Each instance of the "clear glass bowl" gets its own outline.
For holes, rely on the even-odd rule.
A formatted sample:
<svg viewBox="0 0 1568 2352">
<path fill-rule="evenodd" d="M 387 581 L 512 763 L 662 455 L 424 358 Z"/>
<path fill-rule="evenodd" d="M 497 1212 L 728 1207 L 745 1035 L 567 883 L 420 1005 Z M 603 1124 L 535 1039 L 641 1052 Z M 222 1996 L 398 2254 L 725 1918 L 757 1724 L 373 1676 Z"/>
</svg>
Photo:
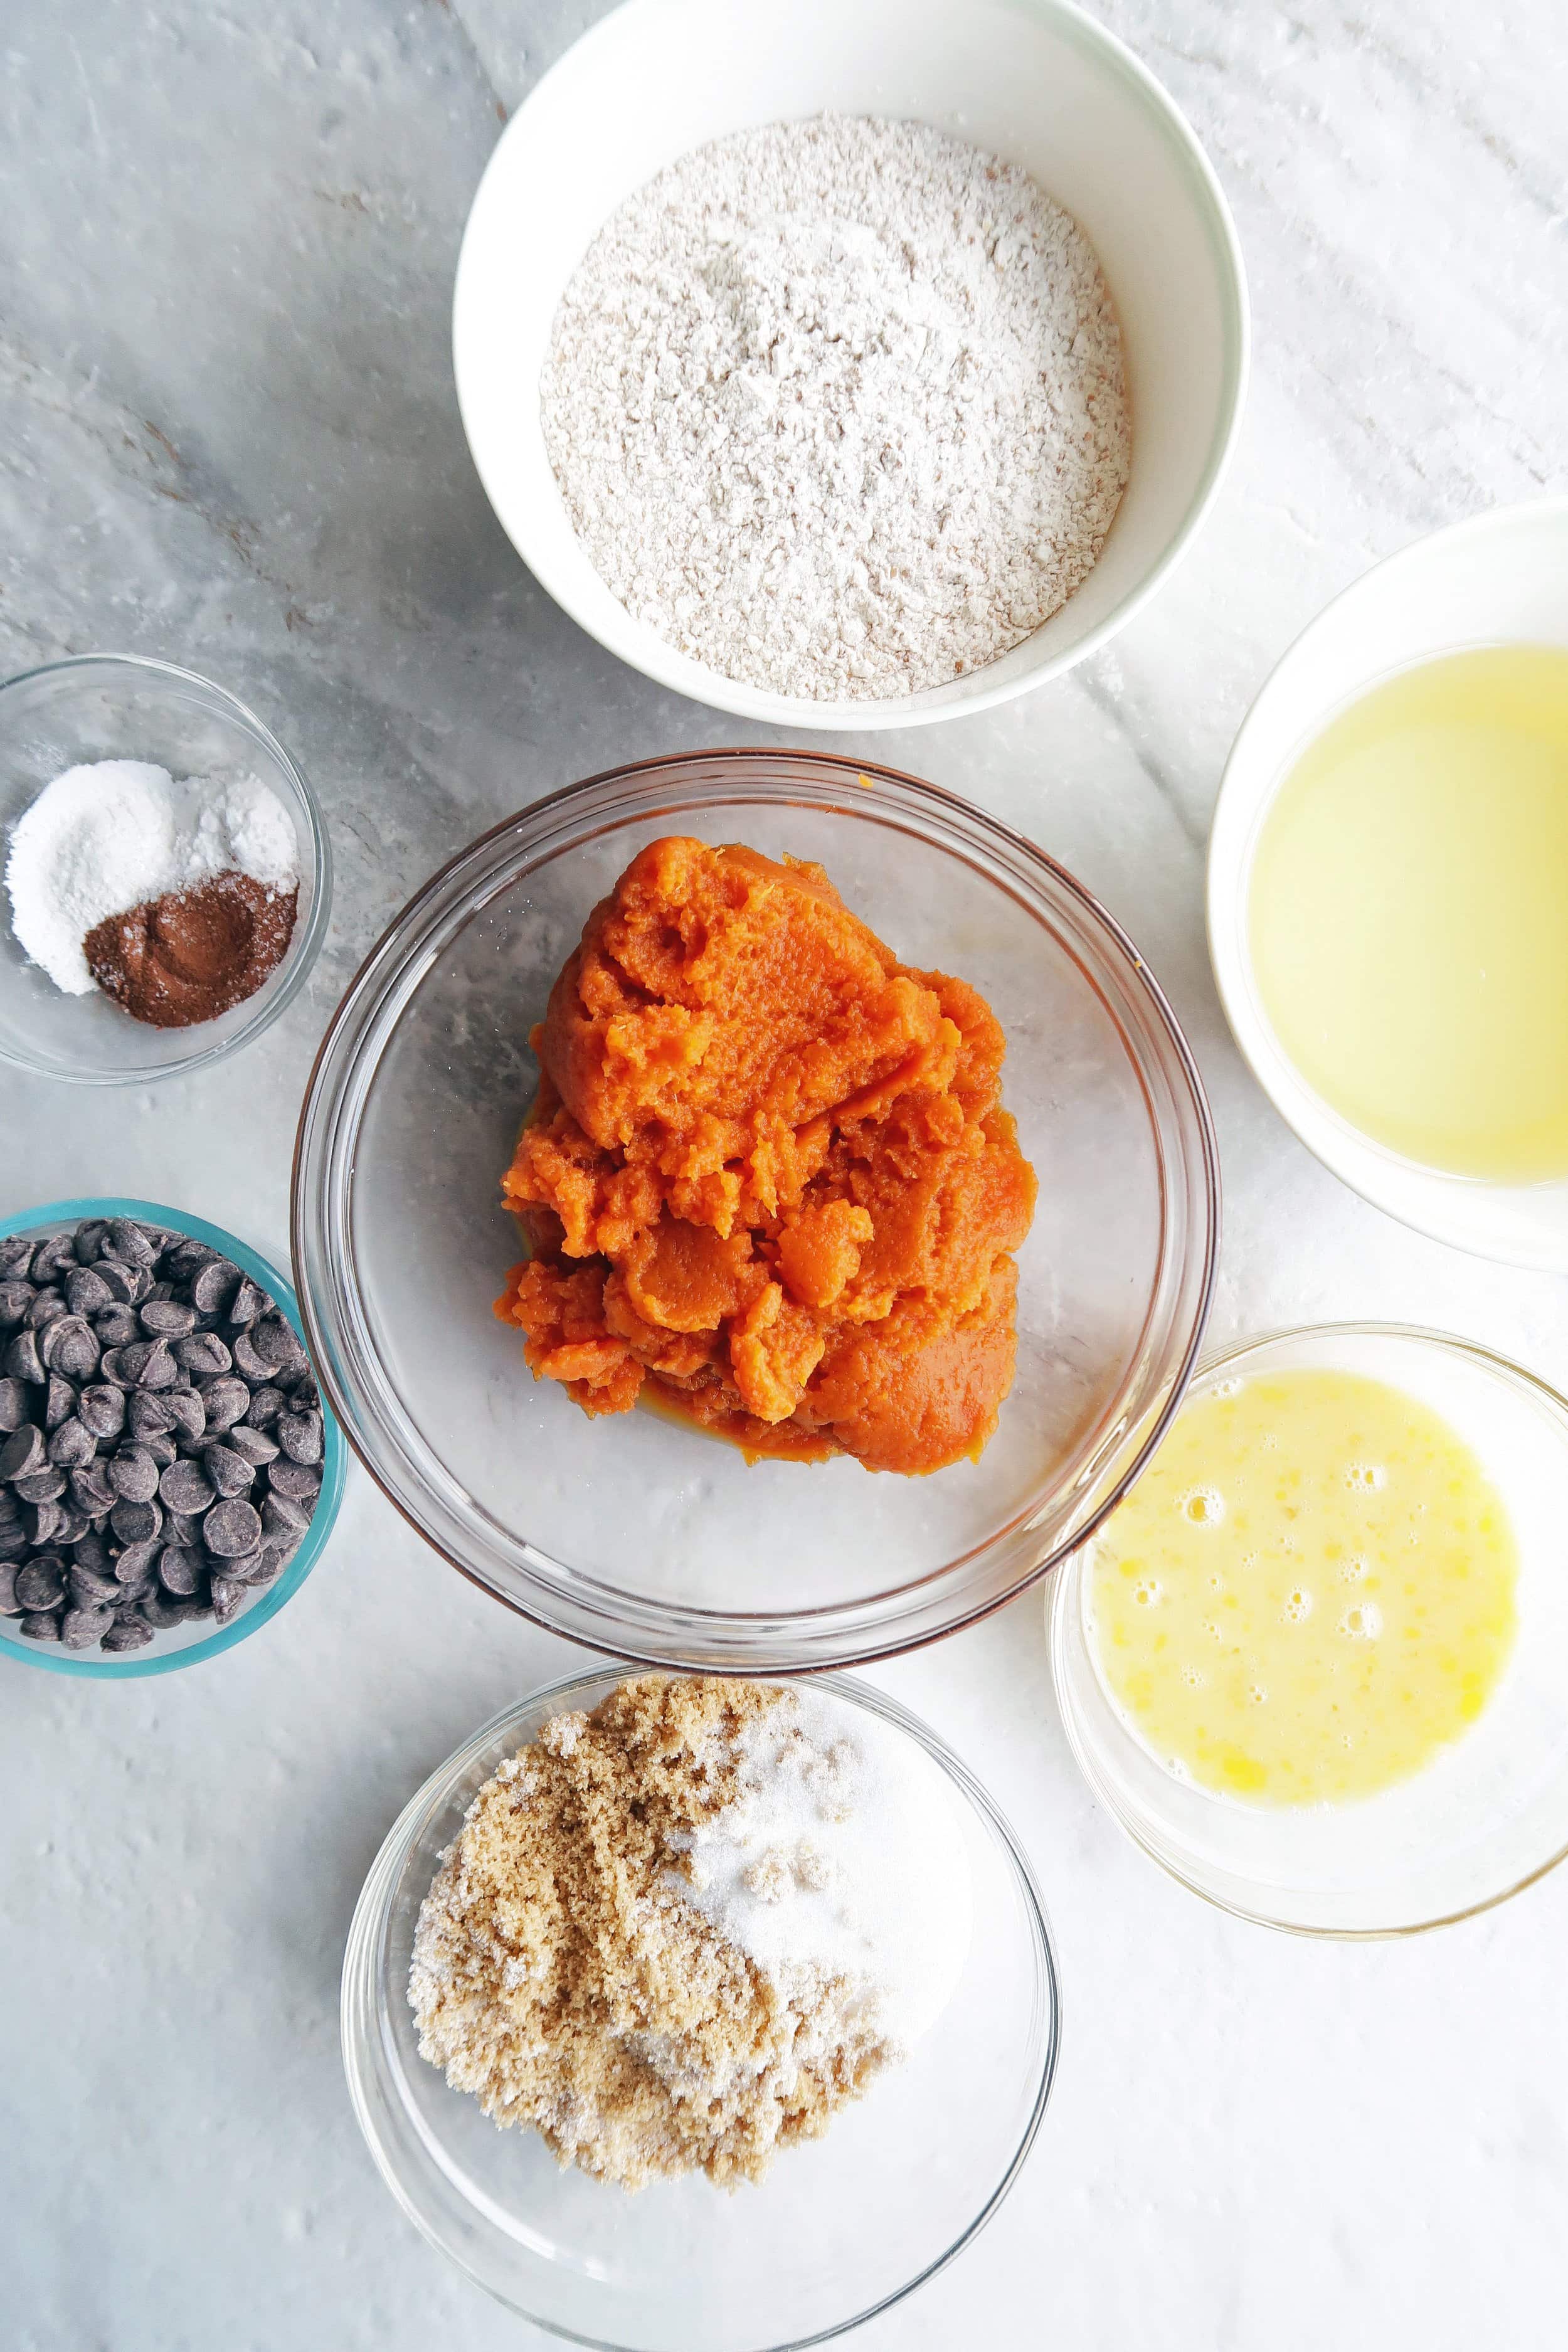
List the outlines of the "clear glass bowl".
<svg viewBox="0 0 1568 2352">
<path fill-rule="evenodd" d="M 498 2127 L 419 2054 L 406 1987 L 416 1916 L 440 1860 L 482 1782 L 556 1712 L 595 1706 L 623 1678 L 618 1669 L 557 1683 L 492 1719 L 430 1777 L 393 1827 L 365 1882 L 350 1932 L 342 1978 L 342 2028 L 345 2069 L 357 2116 L 378 2167 L 403 2210 L 429 2240 L 500 2301 L 542 2327 L 607 2352 L 766 2352 L 828 2340 L 902 2298 L 962 2251 L 998 2207 L 1029 2151 L 1050 2092 L 1061 2027 L 1056 1964 L 1040 1896 L 1014 1835 L 982 1787 L 924 1726 L 883 1695 L 847 1678 L 825 1678 L 824 1688 L 915 1741 L 950 1780 L 965 1830 L 973 1877 L 973 1928 L 963 1975 L 948 2006 L 903 2065 L 889 2072 L 817 2141 L 783 2152 L 763 2183 L 726 2193 L 699 2178 L 655 2184 L 634 2197 L 557 2164 L 537 2135 Z"/>
<path fill-rule="evenodd" d="M 1218 1225 L 1217 1156 L 1200 1079 L 1168 1005 L 1126 937 L 1086 892 L 1033 845 L 949 793 L 899 773 L 804 751 L 729 751 L 641 763 L 557 793 L 484 835 L 429 882 L 371 951 L 324 1039 L 300 1118 L 293 1194 L 294 1257 L 314 1355 L 346 1434 L 386 1494 L 454 1565 L 523 1613 L 590 1646 L 653 1663 L 757 1673 L 817 1669 L 889 1654 L 944 1634 L 997 1607 L 1072 1548 L 1123 1491 L 1164 1426 L 1195 1357 L 1212 1285 Z M 855 1461 L 750 1466 L 725 1443 L 644 1412 L 590 1422 L 556 1384 L 531 1379 L 517 1335 L 489 1311 L 521 1245 L 498 1189 L 536 1078 L 527 1035 L 588 912 L 645 842 L 674 832 L 820 860 L 848 902 L 910 964 L 958 972 L 987 995 L 1008 1037 L 1004 1094 L 1041 1180 L 1039 1208 L 1020 1263 L 1017 1378 L 984 1457 L 918 1480 L 867 1474 Z"/>
<path fill-rule="evenodd" d="M 259 719 L 220 687 L 165 663 L 136 656 L 97 655 L 67 659 L 20 675 L 0 686 L 0 836 L 8 832 L 47 783 L 73 764 L 109 759 L 135 759 L 163 765 L 176 778 L 253 775 L 279 796 L 293 820 L 300 866 L 298 916 L 288 951 L 262 988 L 216 1020 L 164 1031 L 136 1021 L 101 992 L 68 996 L 25 956 L 11 927 L 9 897 L 0 887 L 0 1057 L 32 1072 L 86 1085 L 143 1084 L 207 1066 L 250 1042 L 279 1016 L 301 986 L 324 938 L 331 897 L 331 857 L 327 834 L 314 794 L 299 767 Z"/>
<path fill-rule="evenodd" d="M 135 1678 L 168 1673 L 200 1664 L 232 1648 L 277 1615 L 300 1588 L 330 1538 L 341 1504 L 349 1455 L 331 1412 L 323 1410 L 322 1485 L 310 1524 L 291 1560 L 272 1584 L 259 1590 L 225 1628 L 205 1631 L 202 1620 L 161 1633 L 143 1650 L 123 1655 L 69 1652 L 20 1636 L 10 1619 L 0 1618 L 0 1653 L 47 1672 L 101 1680 Z M 43 1237 L 90 1218 L 130 1218 L 176 1230 L 220 1252 L 268 1293 L 304 1339 L 297 1297 L 288 1279 L 268 1260 L 226 1230 L 182 1211 L 136 1198 L 103 1197 L 59 1201 L 0 1221 L 0 1239 L 21 1234 Z"/>
<path fill-rule="evenodd" d="M 1518 1638 L 1503 1676 L 1476 1725 L 1417 1775 L 1380 1795 L 1343 1805 L 1295 1809 L 1254 1807 L 1177 1780 L 1148 1752 L 1104 1689 L 1085 1612 L 1089 1545 L 1061 1570 L 1048 1604 L 1055 1690 L 1070 1744 L 1089 1785 L 1135 1842 L 1187 1887 L 1243 1918 L 1298 1932 L 1341 1937 L 1405 1935 L 1475 1914 L 1530 1885 L 1568 1853 L 1568 1539 L 1561 1503 L 1568 1480 L 1568 1403 L 1525 1370 L 1463 1339 L 1398 1326 L 1345 1324 L 1299 1329 L 1255 1339 L 1206 1361 L 1193 1383 L 1194 1397 L 1226 1381 L 1305 1367 L 1347 1370 L 1404 1390 L 1441 1414 L 1477 1451 L 1510 1511 L 1521 1552 Z"/>
</svg>

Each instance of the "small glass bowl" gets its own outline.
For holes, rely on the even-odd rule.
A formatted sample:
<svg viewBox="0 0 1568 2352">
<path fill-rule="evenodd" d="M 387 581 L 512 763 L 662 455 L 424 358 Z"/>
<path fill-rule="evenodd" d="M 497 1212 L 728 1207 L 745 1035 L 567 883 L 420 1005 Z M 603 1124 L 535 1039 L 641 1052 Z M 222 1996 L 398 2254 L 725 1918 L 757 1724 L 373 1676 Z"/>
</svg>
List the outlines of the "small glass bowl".
<svg viewBox="0 0 1568 2352">
<path fill-rule="evenodd" d="M 942 1636 L 998 1607 L 1075 1546 L 1127 1487 L 1174 1407 L 1195 1357 L 1211 1291 L 1218 1230 L 1218 1158 L 1199 1076 L 1170 1008 L 1127 937 L 1086 891 L 1037 846 L 950 793 L 898 772 L 807 751 L 738 751 L 645 761 L 548 797 L 476 841 L 428 883 L 374 947 L 340 1007 L 317 1059 L 296 1145 L 293 1254 L 314 1355 L 346 1434 L 390 1499 L 454 1565 L 511 1606 L 572 1639 L 623 1658 L 741 1673 L 811 1672 L 888 1654 Z M 645 843 L 674 833 L 818 860 L 855 910 L 910 965 L 962 974 L 988 998 L 1007 1036 L 1003 1096 L 1042 1182 L 1035 1225 L 1019 1256 L 1017 1374 L 984 1456 L 922 1478 L 868 1475 L 855 1460 L 748 1465 L 734 1447 L 647 1412 L 589 1421 L 557 1384 L 531 1378 L 518 1335 L 490 1313 L 521 1244 L 499 1192 L 537 1075 L 527 1039 L 588 913 Z"/>
<path fill-rule="evenodd" d="M 276 793 L 293 819 L 300 869 L 298 914 L 289 950 L 257 993 L 211 1021 L 166 1031 L 140 1023 L 98 989 L 84 996 L 68 996 L 26 957 L 12 929 L 8 896 L 0 887 L 0 1058 L 45 1076 L 90 1086 L 144 1084 L 206 1066 L 252 1041 L 279 1015 L 301 986 L 324 938 L 331 897 L 331 855 L 326 829 L 312 790 L 296 763 L 259 719 L 223 688 L 171 665 L 140 656 L 92 655 L 46 665 L 0 684 L 0 835 L 5 836 L 46 786 L 74 764 L 110 759 L 138 759 L 165 767 L 174 778 L 254 776 Z"/>
<path fill-rule="evenodd" d="M 1464 1339 L 1398 1326 L 1350 1324 L 1301 1328 L 1251 1340 L 1205 1362 L 1189 1393 L 1195 1398 L 1223 1381 L 1304 1368 L 1340 1370 L 1384 1381 L 1434 1409 L 1474 1448 L 1510 1511 L 1520 1549 L 1518 1638 L 1500 1681 L 1477 1723 L 1418 1774 L 1379 1795 L 1340 1805 L 1293 1809 L 1253 1806 L 1178 1780 L 1146 1749 L 1108 1693 L 1098 1670 L 1086 1609 L 1091 1545 L 1063 1566 L 1047 1603 L 1055 1687 L 1068 1741 L 1089 1784 L 1131 1837 L 1182 1884 L 1239 1917 L 1299 1933 L 1344 1938 L 1404 1936 L 1483 1911 L 1532 1883 L 1568 1853 L 1568 1540 L 1561 1504 L 1568 1481 L 1568 1403 L 1527 1370 Z"/>
<path fill-rule="evenodd" d="M 124 1655 L 66 1652 L 57 1645 L 31 1642 L 15 1632 L 12 1621 L 0 1616 L 0 1653 L 51 1673 L 104 1680 L 134 1678 L 169 1673 L 205 1662 L 234 1647 L 278 1614 L 302 1585 L 330 1537 L 342 1501 L 348 1455 L 338 1426 L 323 1404 L 322 1486 L 310 1526 L 291 1560 L 273 1583 L 260 1590 L 224 1628 L 203 1632 L 201 1620 L 156 1635 L 153 1645 Z M 227 1231 L 186 1213 L 143 1200 L 105 1197 L 60 1201 L 0 1221 L 0 1239 L 21 1234 L 43 1237 L 90 1218 L 130 1218 L 180 1232 L 220 1252 L 268 1293 L 304 1339 L 298 1301 L 289 1281 L 267 1259 Z"/>
<path fill-rule="evenodd" d="M 359 2123 L 388 2188 L 426 2239 L 500 2301 L 538 2326 L 605 2352 L 776 2352 L 835 2337 L 909 2294 L 969 2243 L 1007 2194 L 1036 2137 L 1051 2088 L 1061 2026 L 1057 1969 L 1043 1906 L 1023 1851 L 985 1790 L 927 1727 L 885 1696 L 848 1678 L 825 1677 L 821 1687 L 902 1733 L 938 1766 L 953 1790 L 970 1852 L 974 1921 L 963 1974 L 947 2007 L 906 2061 L 837 2116 L 824 2139 L 782 2152 L 764 2181 L 726 2193 L 700 2178 L 656 2183 L 634 2196 L 558 2165 L 537 2135 L 499 2127 L 420 2054 L 406 1989 L 416 1915 L 479 1787 L 555 1713 L 595 1707 L 624 1677 L 612 1669 L 555 1684 L 491 1719 L 428 1779 L 395 1824 L 368 1875 L 350 1930 L 342 1979 L 342 2027 L 345 2071 Z"/>
</svg>

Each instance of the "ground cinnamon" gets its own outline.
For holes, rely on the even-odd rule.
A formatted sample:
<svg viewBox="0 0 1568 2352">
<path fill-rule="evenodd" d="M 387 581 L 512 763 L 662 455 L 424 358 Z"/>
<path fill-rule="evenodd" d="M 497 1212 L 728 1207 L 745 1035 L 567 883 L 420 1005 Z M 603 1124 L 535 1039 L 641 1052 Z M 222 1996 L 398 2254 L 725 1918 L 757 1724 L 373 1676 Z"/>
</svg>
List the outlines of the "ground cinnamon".
<svg viewBox="0 0 1568 2352">
<path fill-rule="evenodd" d="M 287 952 L 297 918 L 298 888 L 276 889 L 237 869 L 228 869 L 198 885 L 163 896 L 101 920 L 84 939 L 84 953 L 94 981 L 136 1019 L 158 1028 L 183 1027 L 213 1019 L 250 997 L 263 985 Z"/>
</svg>

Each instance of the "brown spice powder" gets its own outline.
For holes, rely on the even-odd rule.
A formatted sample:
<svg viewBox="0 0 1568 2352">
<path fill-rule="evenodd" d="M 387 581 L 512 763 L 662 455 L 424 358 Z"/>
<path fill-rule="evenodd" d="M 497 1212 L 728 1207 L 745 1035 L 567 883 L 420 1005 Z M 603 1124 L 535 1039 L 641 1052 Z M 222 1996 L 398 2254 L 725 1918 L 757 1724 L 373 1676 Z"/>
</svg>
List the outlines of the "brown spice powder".
<svg viewBox="0 0 1568 2352">
<path fill-rule="evenodd" d="M 724 2186 L 762 2177 L 779 2146 L 822 2133 L 837 2108 L 860 2094 L 892 2054 L 843 1979 L 825 1979 L 794 2000 L 679 1893 L 689 1832 L 736 1801 L 738 1746 L 749 1727 L 792 1695 L 740 1682 L 649 1675 L 626 1682 L 592 1713 L 558 1716 L 479 1790 L 421 1909 L 408 1987 L 422 2053 L 500 2125 L 532 2125 L 562 2161 L 628 2189 L 699 2168 Z"/>
<path fill-rule="evenodd" d="M 296 922 L 298 890 L 278 890 L 237 869 L 228 869 L 201 884 L 164 895 L 104 919 L 89 932 L 82 945 L 95 982 L 136 1019 L 157 1028 L 183 1027 L 213 1019 L 255 994 L 286 954 Z"/>
</svg>

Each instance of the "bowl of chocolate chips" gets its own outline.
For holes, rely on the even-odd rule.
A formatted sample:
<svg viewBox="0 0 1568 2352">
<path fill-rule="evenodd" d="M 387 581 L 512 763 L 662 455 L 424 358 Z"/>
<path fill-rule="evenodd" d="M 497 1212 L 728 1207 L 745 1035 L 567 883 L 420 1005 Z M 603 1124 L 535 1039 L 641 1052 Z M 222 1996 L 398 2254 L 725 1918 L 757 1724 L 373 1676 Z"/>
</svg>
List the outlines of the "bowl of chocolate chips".
<svg viewBox="0 0 1568 2352">
<path fill-rule="evenodd" d="M 171 1671 L 220 1654 L 274 1617 L 303 1582 L 329 1534 L 342 1497 L 344 1444 L 320 1400 L 289 1284 L 267 1260 L 219 1227 L 155 1203 L 120 1199 L 56 1202 L 0 1223 L 0 1650 L 52 1671 L 120 1677 Z"/>
<path fill-rule="evenodd" d="M 43 666 L 0 686 L 0 1057 L 30 1070 L 89 1085 L 143 1083 L 201 1067 L 239 1048 L 276 1019 L 303 983 L 324 934 L 330 899 L 331 848 L 314 793 L 298 764 L 260 719 L 222 688 L 169 664 L 132 656 L 92 655 Z"/>
</svg>

